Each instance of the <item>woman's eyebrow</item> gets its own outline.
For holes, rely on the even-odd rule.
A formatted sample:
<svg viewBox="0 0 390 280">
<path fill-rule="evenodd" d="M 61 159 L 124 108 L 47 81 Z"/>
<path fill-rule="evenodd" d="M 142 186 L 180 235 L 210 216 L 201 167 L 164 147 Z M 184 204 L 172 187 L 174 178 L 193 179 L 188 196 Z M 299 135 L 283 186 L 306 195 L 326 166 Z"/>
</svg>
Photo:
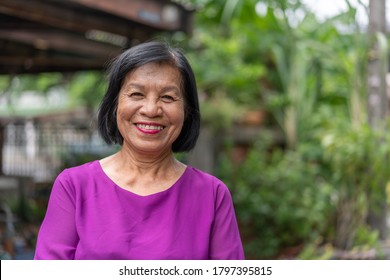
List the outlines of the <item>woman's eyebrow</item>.
<svg viewBox="0 0 390 280">
<path fill-rule="evenodd" d="M 172 91 L 179 95 L 180 91 L 180 88 L 175 85 L 168 85 L 161 88 L 160 93 L 163 93 Z M 134 83 L 132 82 L 128 84 L 127 83 L 124 87 L 124 90 L 137 89 L 141 90 L 145 89 L 146 86 L 138 83 Z"/>
<path fill-rule="evenodd" d="M 178 94 L 180 93 L 180 89 L 176 86 L 172 85 L 171 87 L 170 85 L 168 86 L 163 87 L 161 91 L 162 93 L 174 91 L 177 95 Z"/>
<path fill-rule="evenodd" d="M 126 90 L 133 88 L 139 89 L 143 89 L 145 87 L 141 84 L 133 83 L 128 83 L 130 84 L 126 84 L 124 87 L 125 91 Z"/>
</svg>

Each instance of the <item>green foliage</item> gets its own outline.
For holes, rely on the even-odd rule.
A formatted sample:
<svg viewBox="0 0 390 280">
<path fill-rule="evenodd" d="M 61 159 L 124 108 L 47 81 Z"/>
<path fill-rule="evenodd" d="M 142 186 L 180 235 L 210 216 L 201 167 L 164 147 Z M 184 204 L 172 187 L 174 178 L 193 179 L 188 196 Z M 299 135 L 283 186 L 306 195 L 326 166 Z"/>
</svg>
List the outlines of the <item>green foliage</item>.
<svg viewBox="0 0 390 280">
<path fill-rule="evenodd" d="M 221 163 L 218 175 L 231 187 L 246 251 L 249 258 L 261 259 L 277 257 L 284 248 L 304 247 L 298 258 L 304 259 L 329 257 L 332 252 L 329 246 L 341 249 L 361 248 L 365 249 L 375 247 L 378 243 L 378 232 L 369 228 L 366 222 L 368 208 L 381 204 L 386 195 L 386 183 L 390 181 L 390 134 L 376 131 L 368 126 L 353 127 L 341 120 L 339 124 L 334 117 L 334 125 L 324 129 L 320 129 L 311 142 L 302 142 L 296 150 L 281 150 L 272 146 L 272 142 L 262 137 L 250 151 L 243 163 L 235 164 L 227 157 Z"/>
<path fill-rule="evenodd" d="M 0 76 L 0 96 L 5 97 L 9 107 L 13 108 L 13 100 L 19 97 L 26 92 L 32 93 L 39 95 L 47 96 L 50 91 L 56 89 L 66 91 L 68 95 L 68 103 L 62 105 L 64 108 L 69 107 L 79 107 L 84 106 L 92 111 L 97 107 L 104 94 L 105 86 L 105 81 L 101 72 L 93 71 L 86 71 L 70 74 L 66 73 L 44 73 L 33 75 L 5 76 Z M 32 110 L 32 114 L 42 113 L 43 109 L 39 109 L 38 112 Z M 29 111 L 24 110 L 23 115 L 29 115 Z"/>
<path fill-rule="evenodd" d="M 249 257 L 257 259 L 273 258 L 284 248 L 298 246 L 315 240 L 322 235 L 328 225 L 327 217 L 330 212 L 330 200 L 332 188 L 321 178 L 320 166 L 315 162 L 308 161 L 302 154 L 295 151 L 283 151 L 276 149 L 272 149 L 265 139 L 261 139 L 251 151 L 245 161 L 238 166 L 231 165 L 224 163 L 220 175 L 232 188 L 236 210 L 246 247 L 246 251 Z"/>
<path fill-rule="evenodd" d="M 333 95 L 338 96 L 338 104 L 347 109 L 349 104 L 355 104 L 353 113 L 359 112 L 358 110 L 362 108 L 362 104 L 349 101 L 350 94 L 356 92 L 356 95 L 360 95 L 364 84 L 357 76 L 362 77 L 362 65 L 365 60 L 362 54 L 353 49 L 351 54 L 351 44 L 362 43 L 363 34 L 347 34 L 337 31 L 336 26 L 345 25 L 351 26 L 351 19 L 354 15 L 355 9 L 351 10 L 333 19 L 324 22 L 320 24 L 310 12 L 293 28 L 288 24 L 289 34 L 282 40 L 278 40 L 279 44 L 273 46 L 272 51 L 277 71 L 280 78 L 280 88 L 276 87 L 274 93 L 267 98 L 269 106 L 279 124 L 284 131 L 288 147 L 294 149 L 299 142 L 306 141 L 311 137 L 310 133 L 313 127 L 312 118 L 319 106 L 328 106 L 327 102 L 334 99 Z M 360 48 L 365 50 L 364 45 L 360 44 Z M 341 89 L 347 91 L 343 95 Z M 343 45 L 347 41 L 350 45 Z M 337 79 L 337 83 L 333 82 Z M 361 102 L 361 98 L 357 100 Z"/>
<path fill-rule="evenodd" d="M 70 104 L 73 106 L 85 106 L 88 108 L 96 108 L 102 99 L 105 92 L 105 81 L 101 72 L 91 71 L 85 71 L 76 73 L 72 76 L 71 80 L 68 86 L 68 90 L 70 99 Z"/>
<path fill-rule="evenodd" d="M 274 149 L 268 145 L 257 145 L 250 151 L 247 159 L 240 165 L 227 158 L 221 161 L 220 170 L 221 176 L 232 189 L 239 219 L 245 240 L 246 250 L 252 257 L 263 258 L 275 256 L 282 248 L 303 245 L 302 258 L 323 257 L 329 256 L 331 250 L 317 251 L 316 248 L 329 243 L 339 248 L 351 248 L 365 243 L 371 247 L 376 241 L 375 231 L 368 228 L 366 222 L 367 211 L 375 205 L 382 205 L 385 196 L 384 187 L 388 180 L 388 136 L 378 135 L 365 125 L 367 104 L 366 65 L 368 58 L 368 43 L 366 34 L 356 22 L 356 8 L 346 1 L 349 8 L 344 12 L 321 22 L 300 1 L 274 0 L 223 1 L 219 0 L 199 1 L 193 0 L 192 3 L 200 3 L 194 35 L 187 43 L 203 97 L 203 116 L 209 121 L 232 119 L 232 106 L 219 106 L 218 110 L 214 110 L 214 99 L 223 104 L 238 104 L 244 108 L 260 108 L 268 110 L 284 133 L 287 150 Z"/>
<path fill-rule="evenodd" d="M 379 207 L 385 203 L 386 197 L 386 185 L 390 180 L 390 135 L 388 132 L 378 131 L 366 125 L 362 125 L 358 127 L 344 125 L 336 126 L 329 131 L 324 132 L 322 139 L 322 144 L 324 151 L 324 161 L 329 167 L 332 173 L 328 181 L 336 187 L 333 192 L 337 200 L 337 220 L 336 228 L 335 245 L 340 248 L 350 249 L 357 243 L 361 243 L 361 229 L 365 228 L 367 216 L 369 209 L 377 212 L 381 210 Z"/>
<path fill-rule="evenodd" d="M 0 90 L 3 94 L 6 91 L 10 84 L 10 79 L 11 81 L 12 77 L 4 75 L 0 75 Z"/>
<path fill-rule="evenodd" d="M 376 247 L 378 243 L 379 238 L 379 234 L 377 230 L 373 230 L 368 227 L 367 225 L 363 224 L 356 229 L 354 240 L 354 249 L 367 249 Z"/>
<path fill-rule="evenodd" d="M 199 34 L 195 34 L 193 40 L 201 45 L 193 52 L 189 55 L 198 81 L 199 87 L 203 93 L 209 97 L 222 94 L 233 101 L 239 104 L 250 104 L 254 101 L 260 105 L 259 79 L 265 74 L 265 68 L 259 61 L 245 57 L 245 52 L 241 49 L 248 44 L 247 39 L 243 36 L 235 36 L 230 38 L 226 38 L 210 33 L 203 33 Z"/>
<path fill-rule="evenodd" d="M 304 260 L 327 260 L 331 259 L 334 253 L 334 247 L 328 244 L 323 246 L 319 243 L 321 242 L 312 242 L 314 243 L 307 244 L 302 250 L 297 257 L 297 259 Z"/>
<path fill-rule="evenodd" d="M 335 171 L 335 180 L 350 180 L 349 184 L 354 188 L 361 186 L 372 185 L 374 186 L 381 182 L 385 181 L 390 175 L 390 144 L 390 137 L 389 133 L 376 131 L 367 125 L 357 128 L 346 126 L 336 127 L 335 129 L 325 132 L 323 138 L 322 142 L 325 152 L 325 158 Z"/>
<path fill-rule="evenodd" d="M 39 92 L 45 94 L 52 88 L 60 85 L 62 80 L 62 74 L 58 73 L 44 73 L 36 75 L 22 75 L 11 77 L 9 77 L 11 81 L 11 85 L 13 93 L 17 93 L 17 95 L 25 91 L 30 91 Z"/>
<path fill-rule="evenodd" d="M 27 92 L 45 96 L 53 89 L 62 86 L 62 74 L 58 73 L 43 73 L 45 74 L 29 75 L 22 75 L 16 76 L 6 75 L 8 76 L 2 75 L 0 77 L 0 96 L 5 102 L 5 107 L 3 107 L 1 113 L 9 115 L 11 113 L 15 112 L 14 104 L 14 100 L 20 97 L 23 93 Z M 28 110 L 24 108 L 23 115 L 28 115 L 36 113 L 36 112 Z"/>
<path fill-rule="evenodd" d="M 216 131 L 225 131 L 232 126 L 233 123 L 241 117 L 244 110 L 235 103 L 230 99 L 222 97 L 218 97 L 209 98 L 208 100 L 201 103 L 200 106 L 201 115 L 204 123 L 212 127 Z"/>
<path fill-rule="evenodd" d="M 39 208 L 34 199 L 30 197 L 12 197 L 7 199 L 7 202 L 11 208 L 13 213 L 17 216 L 20 221 L 24 223 L 38 222 L 42 221 L 43 217 L 42 212 Z"/>
</svg>

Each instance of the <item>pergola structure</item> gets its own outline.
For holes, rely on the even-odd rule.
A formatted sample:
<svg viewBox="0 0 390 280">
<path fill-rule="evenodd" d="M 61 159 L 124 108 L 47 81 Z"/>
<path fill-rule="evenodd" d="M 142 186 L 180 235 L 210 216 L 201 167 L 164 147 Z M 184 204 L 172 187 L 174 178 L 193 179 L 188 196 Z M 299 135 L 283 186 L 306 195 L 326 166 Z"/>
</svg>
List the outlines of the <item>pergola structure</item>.
<svg viewBox="0 0 390 280">
<path fill-rule="evenodd" d="M 45 72 L 72 72 L 86 70 L 101 70 L 105 68 L 107 63 L 124 49 L 143 41 L 151 39 L 158 34 L 173 34 L 177 32 L 191 33 L 193 10 L 175 0 L 0 0 L 0 75 L 35 74 Z M 7 122 L 8 117 L 1 117 L 0 122 L 0 176 L 2 172 L 2 149 L 4 138 L 4 126 Z"/>
<path fill-rule="evenodd" d="M 66 72 L 84 70 L 97 70 L 102 69 L 107 61 L 118 54 L 122 49 L 143 41 L 150 39 L 158 33 L 191 32 L 192 26 L 192 10 L 174 1 L 164 0 L 0 0 L 0 74 L 9 74 L 13 75 L 25 73 L 56 72 Z"/>
</svg>

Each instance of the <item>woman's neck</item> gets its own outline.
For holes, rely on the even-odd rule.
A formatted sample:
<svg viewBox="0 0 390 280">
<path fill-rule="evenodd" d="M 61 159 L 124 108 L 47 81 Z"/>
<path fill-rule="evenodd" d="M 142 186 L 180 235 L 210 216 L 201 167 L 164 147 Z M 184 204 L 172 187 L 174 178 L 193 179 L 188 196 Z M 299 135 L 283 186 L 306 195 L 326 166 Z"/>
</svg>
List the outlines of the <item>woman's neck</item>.
<svg viewBox="0 0 390 280">
<path fill-rule="evenodd" d="M 147 195 L 156 193 L 167 189 L 173 185 L 180 177 L 184 173 L 186 166 L 182 163 L 176 160 L 172 152 L 160 155 L 159 157 L 143 157 L 122 148 L 119 152 L 100 161 L 100 163 L 105 173 L 119 186 L 131 192 L 141 195 Z"/>
<path fill-rule="evenodd" d="M 140 174 L 152 174 L 156 175 L 160 173 L 168 174 L 171 169 L 176 167 L 178 165 L 182 165 L 175 158 L 173 153 L 170 151 L 164 152 L 154 155 L 145 154 L 141 153 L 136 153 L 129 149 L 123 147 L 118 153 L 114 155 L 116 163 L 118 164 L 117 167 L 123 170 L 134 172 Z"/>
</svg>

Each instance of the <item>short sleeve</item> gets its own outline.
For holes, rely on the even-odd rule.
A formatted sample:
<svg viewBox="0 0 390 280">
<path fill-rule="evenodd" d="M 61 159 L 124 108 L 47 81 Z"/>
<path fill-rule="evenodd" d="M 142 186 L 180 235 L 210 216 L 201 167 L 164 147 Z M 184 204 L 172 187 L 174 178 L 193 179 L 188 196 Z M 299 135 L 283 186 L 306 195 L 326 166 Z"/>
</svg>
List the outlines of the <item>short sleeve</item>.
<svg viewBox="0 0 390 280">
<path fill-rule="evenodd" d="M 57 177 L 54 183 L 49 200 L 47 211 L 44 219 L 41 225 L 38 236 L 36 250 L 34 259 L 50 260 L 69 259 L 74 259 L 75 251 L 79 240 L 76 228 L 75 210 L 76 200 L 76 196 L 75 191 L 69 180 L 67 180 L 66 169 Z"/>
<path fill-rule="evenodd" d="M 218 185 L 217 190 L 215 204 L 215 219 L 212 228 L 210 244 L 210 259 L 229 260 L 239 260 L 244 259 L 244 254 L 236 217 L 234 210 L 233 203 L 229 190 L 222 182 L 218 181 Z"/>
</svg>

